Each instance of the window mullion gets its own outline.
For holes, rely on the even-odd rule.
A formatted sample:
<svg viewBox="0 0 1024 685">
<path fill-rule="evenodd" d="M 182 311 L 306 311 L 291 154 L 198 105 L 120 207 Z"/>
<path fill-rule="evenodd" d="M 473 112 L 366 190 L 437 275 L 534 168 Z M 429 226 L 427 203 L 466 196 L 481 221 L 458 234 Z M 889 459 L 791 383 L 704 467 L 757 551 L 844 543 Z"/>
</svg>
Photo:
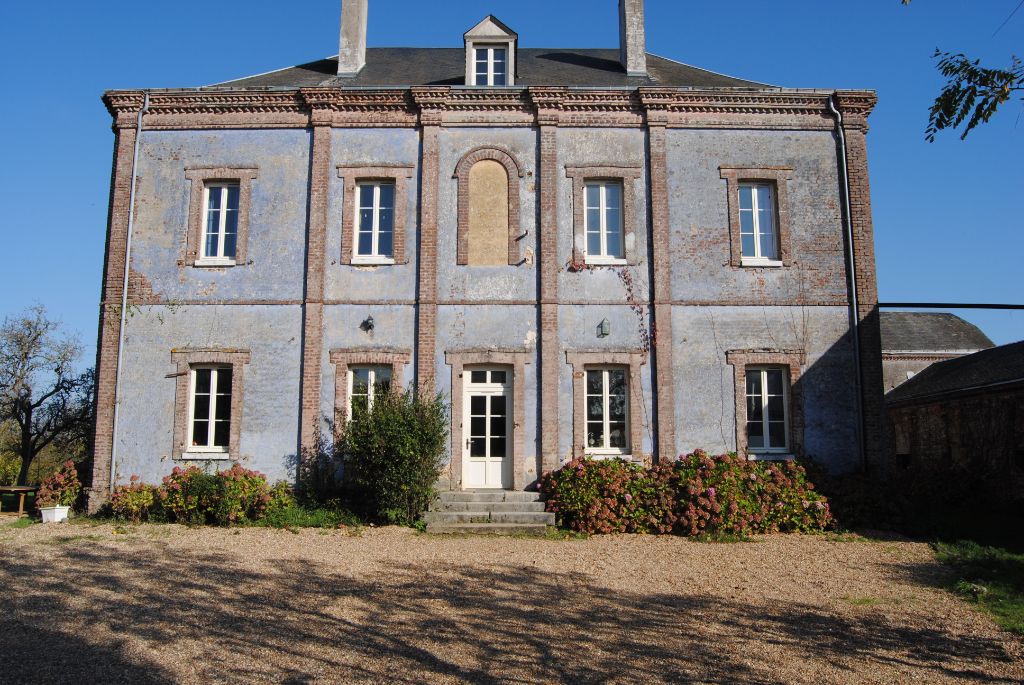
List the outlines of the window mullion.
<svg viewBox="0 0 1024 685">
<path fill-rule="evenodd" d="M 373 256 L 377 256 L 379 251 L 380 209 L 380 198 L 381 188 L 380 184 L 374 184 L 373 220 L 372 225 L 372 233 L 371 248 Z"/>
<path fill-rule="evenodd" d="M 605 368 L 602 372 L 603 417 L 603 442 L 602 447 L 608 450 L 610 443 L 610 398 L 609 400 L 610 384 L 609 371 Z"/>
<path fill-rule="evenodd" d="M 220 195 L 220 205 L 221 209 L 219 217 L 218 228 L 218 235 L 217 258 L 223 258 L 224 254 L 224 248 L 226 228 L 227 202 L 227 194 L 228 190 L 226 186 L 222 186 L 217 189 Z"/>
<path fill-rule="evenodd" d="M 599 205 L 600 221 L 599 226 L 600 236 L 601 256 L 604 257 L 608 255 L 607 246 L 607 195 L 606 197 L 607 187 L 604 183 L 599 186 Z"/>
<path fill-rule="evenodd" d="M 771 449 L 771 438 L 770 431 L 769 408 L 768 381 L 768 371 L 763 369 L 758 372 L 761 376 L 762 416 L 763 432 L 765 443 L 765 449 Z"/>
</svg>

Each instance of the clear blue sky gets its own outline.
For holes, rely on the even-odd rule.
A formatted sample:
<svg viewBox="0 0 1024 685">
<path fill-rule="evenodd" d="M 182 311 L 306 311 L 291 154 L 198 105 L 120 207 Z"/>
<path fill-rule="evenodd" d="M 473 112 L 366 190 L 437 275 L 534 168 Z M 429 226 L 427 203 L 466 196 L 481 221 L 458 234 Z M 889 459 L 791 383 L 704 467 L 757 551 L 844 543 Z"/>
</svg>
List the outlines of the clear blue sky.
<svg viewBox="0 0 1024 685">
<path fill-rule="evenodd" d="M 1001 67 L 1014 52 L 1024 56 L 1024 8 L 993 37 L 1019 0 L 916 0 L 907 8 L 897 0 L 867 0 L 857 3 L 822 0 L 733 1 L 647 0 L 648 51 L 719 72 L 786 87 L 873 88 L 881 98 L 872 120 L 869 153 L 881 299 L 891 301 L 1023 302 L 1020 261 L 1024 250 L 1024 166 L 1021 159 L 1024 125 L 1020 102 L 1013 102 L 963 143 L 952 133 L 929 145 L 923 137 L 928 107 L 942 82 L 931 56 L 936 47 L 965 52 Z M 337 53 L 339 0 L 217 2 L 186 0 L 119 3 L 54 0 L 47 2 L 4 2 L 0 8 L 0 53 L 7 95 L 0 100 L 0 118 L 6 131 L 0 175 L 3 211 L 0 221 L 5 257 L 0 275 L 0 318 L 40 301 L 82 337 L 89 364 L 94 351 L 113 137 L 99 96 L 108 88 L 199 86 L 288 66 Z M 616 0 L 371 0 L 369 39 L 370 46 L 460 46 L 462 33 L 491 12 L 518 32 L 524 47 L 614 47 L 618 42 Z M 962 313 L 1000 343 L 1024 339 L 1024 313 Z"/>
</svg>

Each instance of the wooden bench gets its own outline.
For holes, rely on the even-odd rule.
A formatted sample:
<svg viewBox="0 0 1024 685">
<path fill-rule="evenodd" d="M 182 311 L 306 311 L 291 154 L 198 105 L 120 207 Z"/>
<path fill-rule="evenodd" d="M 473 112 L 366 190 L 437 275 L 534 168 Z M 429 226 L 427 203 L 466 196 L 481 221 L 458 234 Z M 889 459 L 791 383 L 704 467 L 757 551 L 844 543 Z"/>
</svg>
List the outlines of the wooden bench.
<svg viewBox="0 0 1024 685">
<path fill-rule="evenodd" d="M 17 517 L 20 518 L 28 516 L 25 510 L 25 502 L 26 496 L 30 493 L 35 493 L 39 488 L 30 486 L 0 486 L 0 495 L 5 494 L 19 494 L 19 503 Z M 0 514 L 3 514 L 2 509 L 2 500 L 0 500 Z M 6 515 L 13 515 L 13 511 L 11 513 Z"/>
</svg>

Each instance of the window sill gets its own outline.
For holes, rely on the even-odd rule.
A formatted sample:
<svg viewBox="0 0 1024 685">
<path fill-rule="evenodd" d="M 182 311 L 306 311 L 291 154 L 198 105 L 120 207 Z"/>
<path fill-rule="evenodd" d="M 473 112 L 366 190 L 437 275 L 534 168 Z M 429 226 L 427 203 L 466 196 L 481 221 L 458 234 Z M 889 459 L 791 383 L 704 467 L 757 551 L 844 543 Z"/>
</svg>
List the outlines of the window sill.
<svg viewBox="0 0 1024 685">
<path fill-rule="evenodd" d="M 219 267 L 232 267 L 237 265 L 236 261 L 232 259 L 199 259 L 194 262 L 193 266 L 200 268 Z"/>
<path fill-rule="evenodd" d="M 796 459 L 795 455 L 788 451 L 776 452 L 748 452 L 747 457 L 747 461 L 792 461 Z"/>
<path fill-rule="evenodd" d="M 588 450 L 584 450 L 584 456 L 596 459 L 623 459 L 629 461 L 633 460 L 631 453 L 612 450 Z"/>
<path fill-rule="evenodd" d="M 627 260 L 623 258 L 596 258 L 587 257 L 584 261 L 585 264 L 589 266 L 627 266 Z"/>
<path fill-rule="evenodd" d="M 357 256 L 352 258 L 351 265 L 354 266 L 384 266 L 393 265 L 397 262 L 392 258 L 384 257 L 361 257 Z"/>
<path fill-rule="evenodd" d="M 233 459 L 227 450 L 211 450 L 207 451 L 195 450 L 191 450 L 181 454 L 178 458 L 180 460 L 188 460 L 205 461 L 222 460 L 227 461 Z"/>
<path fill-rule="evenodd" d="M 741 266 L 744 267 L 779 268 L 783 266 L 783 262 L 780 260 L 775 260 L 759 258 L 749 258 L 745 257 L 741 259 Z"/>
</svg>

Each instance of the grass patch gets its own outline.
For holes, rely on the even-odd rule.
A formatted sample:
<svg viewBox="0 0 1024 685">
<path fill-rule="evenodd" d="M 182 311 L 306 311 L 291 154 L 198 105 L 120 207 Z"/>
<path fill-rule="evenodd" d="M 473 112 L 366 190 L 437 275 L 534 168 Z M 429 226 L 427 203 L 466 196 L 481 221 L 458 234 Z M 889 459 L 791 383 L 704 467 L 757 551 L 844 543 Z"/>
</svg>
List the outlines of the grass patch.
<svg viewBox="0 0 1024 685">
<path fill-rule="evenodd" d="M 954 543 L 935 543 L 936 556 L 942 562 L 956 569 L 958 578 L 952 588 L 963 597 L 974 602 L 992 616 L 998 625 L 1011 632 L 1024 635 L 1024 554 L 1010 552 L 1004 549 L 981 545 L 971 541 L 961 541 Z"/>
<path fill-rule="evenodd" d="M 881 604 L 882 600 L 878 598 L 869 596 L 857 597 L 859 596 L 846 596 L 841 599 L 854 606 L 875 606 Z"/>
<path fill-rule="evenodd" d="M 335 502 L 330 502 L 323 504 L 304 504 L 296 503 L 282 509 L 271 512 L 264 518 L 250 524 L 254 526 L 292 530 L 304 528 L 335 529 L 345 527 L 357 532 L 361 529 L 363 523 L 361 519 L 346 508 Z"/>
<path fill-rule="evenodd" d="M 695 542 L 714 544 L 732 544 L 750 542 L 754 540 L 749 536 L 731 533 L 724 533 L 718 532 L 716 533 L 706 533 L 691 537 Z"/>
<path fill-rule="evenodd" d="M 27 528 L 35 523 L 34 519 L 29 517 L 24 518 L 12 519 L 11 522 L 6 524 L 6 528 L 19 529 Z"/>
</svg>

